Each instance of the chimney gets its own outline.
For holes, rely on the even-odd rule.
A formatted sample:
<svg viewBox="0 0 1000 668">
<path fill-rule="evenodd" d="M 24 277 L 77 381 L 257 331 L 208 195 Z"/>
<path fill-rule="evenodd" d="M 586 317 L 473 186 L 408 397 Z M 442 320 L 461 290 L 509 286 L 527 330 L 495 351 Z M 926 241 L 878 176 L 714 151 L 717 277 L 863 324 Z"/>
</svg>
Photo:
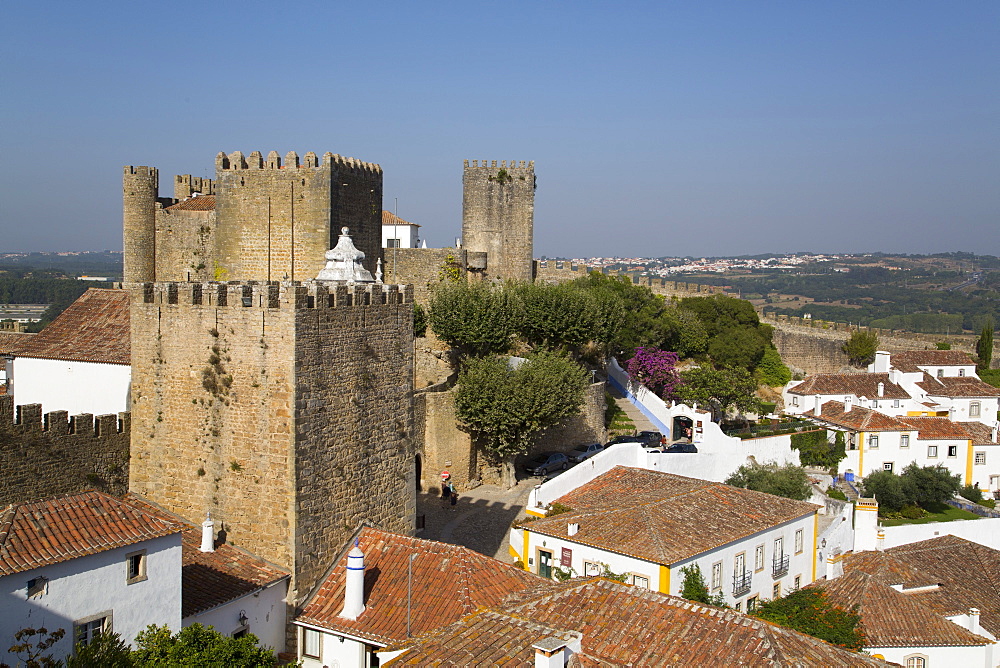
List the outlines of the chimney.
<svg viewBox="0 0 1000 668">
<path fill-rule="evenodd" d="M 830 554 L 826 560 L 826 576 L 827 582 L 843 575 L 844 570 L 842 556 L 841 554 Z"/>
<path fill-rule="evenodd" d="M 570 641 L 551 636 L 543 638 L 531 646 L 535 651 L 535 659 L 534 664 L 535 668 L 564 668 L 568 657 L 571 653 L 569 650 Z"/>
<path fill-rule="evenodd" d="M 202 536 L 200 550 L 202 552 L 214 552 L 214 522 L 211 520 L 210 513 L 207 513 L 206 519 L 202 525 Z"/>
<path fill-rule="evenodd" d="M 879 382 L 877 387 L 878 389 L 878 397 L 884 397 L 884 394 L 885 386 L 883 382 Z"/>
<path fill-rule="evenodd" d="M 981 633 L 979 624 L 980 618 L 980 610 L 975 607 L 971 607 L 968 612 L 969 623 L 968 624 L 968 630 L 973 633 L 979 634 Z"/>
<path fill-rule="evenodd" d="M 885 351 L 876 351 L 875 355 L 875 359 L 869 370 L 876 373 L 885 373 L 889 371 L 890 361 L 890 353 Z"/>
<path fill-rule="evenodd" d="M 884 551 L 885 533 L 883 529 L 879 528 L 876 535 L 876 551 Z"/>
<path fill-rule="evenodd" d="M 355 538 L 355 545 L 348 554 L 347 563 L 345 589 L 345 601 L 344 606 L 339 616 L 353 621 L 365 611 L 364 598 L 364 555 L 358 544 L 359 540 Z"/>
<path fill-rule="evenodd" d="M 574 536 L 578 532 L 579 528 L 579 523 L 574 522 L 568 524 L 568 536 Z"/>
<path fill-rule="evenodd" d="M 855 504 L 854 515 L 854 544 L 855 552 L 876 550 L 876 535 L 878 528 L 878 504 L 875 498 L 859 498 Z"/>
<path fill-rule="evenodd" d="M 821 395 L 815 395 L 815 401 L 814 412 L 817 417 L 821 414 L 822 404 L 822 399 Z"/>
</svg>

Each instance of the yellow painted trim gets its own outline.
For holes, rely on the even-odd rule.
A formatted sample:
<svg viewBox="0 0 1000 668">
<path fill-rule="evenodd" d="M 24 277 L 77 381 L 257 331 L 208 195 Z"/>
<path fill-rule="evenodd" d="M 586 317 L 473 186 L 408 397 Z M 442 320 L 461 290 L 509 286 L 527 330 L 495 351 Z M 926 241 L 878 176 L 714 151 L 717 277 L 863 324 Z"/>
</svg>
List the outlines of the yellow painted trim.
<svg viewBox="0 0 1000 668">
<path fill-rule="evenodd" d="M 974 449 L 971 439 L 967 443 L 967 451 L 966 474 L 965 485 L 971 485 L 973 481 L 973 469 Z"/>
<path fill-rule="evenodd" d="M 522 529 L 523 543 L 523 552 L 521 557 L 523 565 L 524 570 L 531 572 L 530 571 L 528 554 L 529 548 L 529 531 Z"/>
<path fill-rule="evenodd" d="M 666 594 L 670 594 L 670 567 L 665 565 L 661 564 L 659 566 L 659 592 Z"/>
<path fill-rule="evenodd" d="M 513 546 L 509 545 L 508 544 L 509 553 L 510 555 L 518 560 L 520 560 L 520 556 Z"/>
<path fill-rule="evenodd" d="M 865 475 L 865 470 L 863 465 L 864 453 L 864 432 L 858 432 L 859 467 L 858 475 L 859 475 L 863 478 Z"/>
<path fill-rule="evenodd" d="M 532 509 L 528 508 L 529 509 L 525 509 L 525 514 L 528 515 L 541 518 L 541 517 L 545 517 L 545 513 L 536 511 Z"/>
<path fill-rule="evenodd" d="M 814 514 L 814 536 L 812 552 L 812 581 L 815 582 L 817 577 L 817 552 L 819 528 L 819 514 L 817 510 Z"/>
</svg>

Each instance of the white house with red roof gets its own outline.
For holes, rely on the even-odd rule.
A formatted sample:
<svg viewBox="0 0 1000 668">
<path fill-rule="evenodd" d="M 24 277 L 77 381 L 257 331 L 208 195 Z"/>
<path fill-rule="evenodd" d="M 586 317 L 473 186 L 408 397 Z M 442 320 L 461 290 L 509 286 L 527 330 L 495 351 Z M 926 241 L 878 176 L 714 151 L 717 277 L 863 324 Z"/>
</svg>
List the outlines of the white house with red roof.
<svg viewBox="0 0 1000 668">
<path fill-rule="evenodd" d="M 419 243 L 418 237 L 420 225 L 403 220 L 391 212 L 382 210 L 382 248 L 417 248 Z"/>
<path fill-rule="evenodd" d="M 129 410 L 129 393 L 131 380 L 129 295 L 125 290 L 90 288 L 41 332 L 31 337 L 13 351 L 9 388 L 19 405 L 42 404 L 45 411 L 64 410 L 72 414 L 110 414 Z"/>
<path fill-rule="evenodd" d="M 72 653 L 75 642 L 88 643 L 98 631 L 114 631 L 129 643 L 150 624 L 166 625 L 177 631 L 181 626 L 181 526 L 158 514 L 100 492 L 93 491 L 27 503 L 13 504 L 0 511 L 0 662 L 18 666 L 18 656 L 7 653 L 17 631 L 26 627 L 66 630 L 65 635 L 49 652 L 60 659 Z"/>
</svg>

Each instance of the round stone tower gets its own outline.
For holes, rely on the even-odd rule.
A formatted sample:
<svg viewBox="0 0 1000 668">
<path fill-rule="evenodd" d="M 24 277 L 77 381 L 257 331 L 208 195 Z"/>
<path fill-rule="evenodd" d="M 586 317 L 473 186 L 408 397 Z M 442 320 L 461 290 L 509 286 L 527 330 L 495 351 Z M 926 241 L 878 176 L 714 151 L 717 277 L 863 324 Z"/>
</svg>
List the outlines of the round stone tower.
<svg viewBox="0 0 1000 668">
<path fill-rule="evenodd" d="M 124 283 L 155 281 L 155 229 L 156 205 L 158 193 L 158 169 L 146 166 L 125 166 L 123 170 L 123 195 Z"/>
</svg>

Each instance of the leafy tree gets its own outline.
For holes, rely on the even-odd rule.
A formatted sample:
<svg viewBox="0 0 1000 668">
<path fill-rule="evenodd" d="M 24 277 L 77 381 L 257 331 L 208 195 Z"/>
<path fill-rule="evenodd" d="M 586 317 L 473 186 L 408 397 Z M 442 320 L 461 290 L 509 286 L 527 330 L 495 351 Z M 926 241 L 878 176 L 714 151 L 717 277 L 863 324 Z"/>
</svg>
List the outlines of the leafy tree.
<svg viewBox="0 0 1000 668">
<path fill-rule="evenodd" d="M 596 301 L 587 291 L 581 290 L 573 284 L 558 284 L 554 285 L 530 283 L 517 285 L 515 291 L 520 309 L 519 330 L 527 343 L 534 347 L 554 348 L 564 346 L 577 349 L 595 337 L 596 323 Z"/>
<path fill-rule="evenodd" d="M 809 498 L 812 492 L 808 476 L 802 467 L 790 464 L 780 465 L 774 462 L 763 464 L 752 464 L 742 465 L 723 482 L 728 485 L 749 489 L 797 500 L 804 500 Z"/>
<path fill-rule="evenodd" d="M 756 369 L 767 349 L 769 344 L 756 329 L 734 327 L 722 331 L 709 342 L 708 353 L 714 364 L 719 367 L 728 368 L 738 368 L 752 371 Z"/>
<path fill-rule="evenodd" d="M 258 639 L 252 633 L 238 638 L 228 637 L 214 630 L 196 623 L 184 628 L 176 634 L 171 634 L 170 628 L 151 625 L 136 637 L 137 648 L 133 653 L 133 659 L 136 665 L 152 667 L 195 666 L 207 667 L 226 666 L 249 668 L 269 668 L 276 665 L 276 659 L 272 651 L 257 647 Z"/>
<path fill-rule="evenodd" d="M 73 656 L 66 657 L 66 668 L 93 668 L 97 666 L 104 668 L 131 668 L 136 665 L 132 657 L 132 652 L 122 638 L 116 633 L 97 632 L 88 644 L 77 643 Z"/>
<path fill-rule="evenodd" d="M 63 662 L 46 653 L 49 649 L 63 638 L 66 632 L 64 628 L 51 631 L 44 627 L 37 628 L 27 627 L 19 630 L 14 633 L 15 644 L 11 645 L 7 651 L 18 656 L 19 661 L 18 666 L 24 666 L 24 668 L 62 668 Z M 0 668 L 10 668 L 6 663 L 0 663 Z"/>
<path fill-rule="evenodd" d="M 514 484 L 513 458 L 528 450 L 541 430 L 555 425 L 579 411 L 588 382 L 588 374 L 583 368 L 565 356 L 551 352 L 538 352 L 514 368 L 506 360 L 495 357 L 468 359 L 460 373 L 455 398 L 457 417 L 485 449 L 501 460 L 504 466 L 504 481 L 509 487 Z"/>
<path fill-rule="evenodd" d="M 935 344 L 937 350 L 951 350 L 952 348 L 950 343 L 944 341 L 940 341 Z"/>
<path fill-rule="evenodd" d="M 849 363 L 853 366 L 858 367 L 864 367 L 874 362 L 876 350 L 878 350 L 879 342 L 877 335 L 873 332 L 865 330 L 855 330 L 849 339 L 842 347 L 842 351 L 847 355 Z"/>
<path fill-rule="evenodd" d="M 429 318 L 431 328 L 437 336 L 465 355 L 479 356 L 506 352 L 510 349 L 517 326 L 516 311 L 509 294 L 501 288 L 482 282 L 444 282 L 435 286 L 431 296 Z"/>
<path fill-rule="evenodd" d="M 991 320 L 983 326 L 980 336 L 976 344 L 976 351 L 978 359 L 977 369 L 981 370 L 988 370 L 991 366 L 993 350 L 993 344 L 994 324 Z"/>
<path fill-rule="evenodd" d="M 826 641 L 853 651 L 860 651 L 864 644 L 864 637 L 859 627 L 860 615 L 855 611 L 846 611 L 831 604 L 827 598 L 824 589 L 820 587 L 810 587 L 793 591 L 783 597 L 762 603 L 750 614 L 760 619 L 774 623 Z"/>
<path fill-rule="evenodd" d="M 977 504 L 983 500 L 982 492 L 977 484 L 969 484 L 962 487 L 960 491 L 960 495 L 967 500 Z"/>
<path fill-rule="evenodd" d="M 650 347 L 639 347 L 625 367 L 631 378 L 642 384 L 665 400 L 672 400 L 677 398 L 676 392 L 681 382 L 676 366 L 679 357 L 676 353 L 665 351 Z"/>
<path fill-rule="evenodd" d="M 934 466 L 920 467 L 915 463 L 911 463 L 903 469 L 901 476 L 902 487 L 908 501 L 930 511 L 935 507 L 952 498 L 962 487 L 960 475 L 951 473 L 947 468 L 940 464 Z"/>
<path fill-rule="evenodd" d="M 900 478 L 891 471 L 876 471 L 864 477 L 862 481 L 863 496 L 875 498 L 879 505 L 879 514 L 883 515 L 900 511 L 908 502 L 907 496 L 903 488 Z"/>
<path fill-rule="evenodd" d="M 680 373 L 683 384 L 678 387 L 677 394 L 682 401 L 689 404 L 710 405 L 719 412 L 723 413 L 731 407 L 742 413 L 755 412 L 760 408 L 760 403 L 756 395 L 757 384 L 748 371 L 740 368 L 717 370 L 706 367 L 696 367 Z"/>
<path fill-rule="evenodd" d="M 795 433 L 790 436 L 792 448 L 799 451 L 800 462 L 805 466 L 811 466 L 829 468 L 836 466 L 846 455 L 845 444 L 842 432 L 836 432 L 835 440 L 831 444 L 826 430 L 818 430 L 799 433 Z"/>
<path fill-rule="evenodd" d="M 413 303 L 413 331 L 415 337 L 425 337 L 428 323 L 426 310 L 419 303 Z"/>
<path fill-rule="evenodd" d="M 725 598 L 721 591 L 712 596 L 709 592 L 709 589 L 705 581 L 700 568 L 697 564 L 694 564 L 680 568 L 683 575 L 681 597 L 685 599 L 716 606 L 725 607 Z"/>
<path fill-rule="evenodd" d="M 777 350 L 772 346 L 767 346 L 757 368 L 757 374 L 761 383 L 773 387 L 778 387 L 783 386 L 793 378 L 790 369 L 783 362 Z"/>
<path fill-rule="evenodd" d="M 670 341 L 673 345 L 669 346 L 683 356 L 696 358 L 702 356 L 707 352 L 709 339 L 707 332 L 695 312 L 682 308 L 676 308 L 676 315 L 678 326 L 676 334 Z"/>
</svg>

